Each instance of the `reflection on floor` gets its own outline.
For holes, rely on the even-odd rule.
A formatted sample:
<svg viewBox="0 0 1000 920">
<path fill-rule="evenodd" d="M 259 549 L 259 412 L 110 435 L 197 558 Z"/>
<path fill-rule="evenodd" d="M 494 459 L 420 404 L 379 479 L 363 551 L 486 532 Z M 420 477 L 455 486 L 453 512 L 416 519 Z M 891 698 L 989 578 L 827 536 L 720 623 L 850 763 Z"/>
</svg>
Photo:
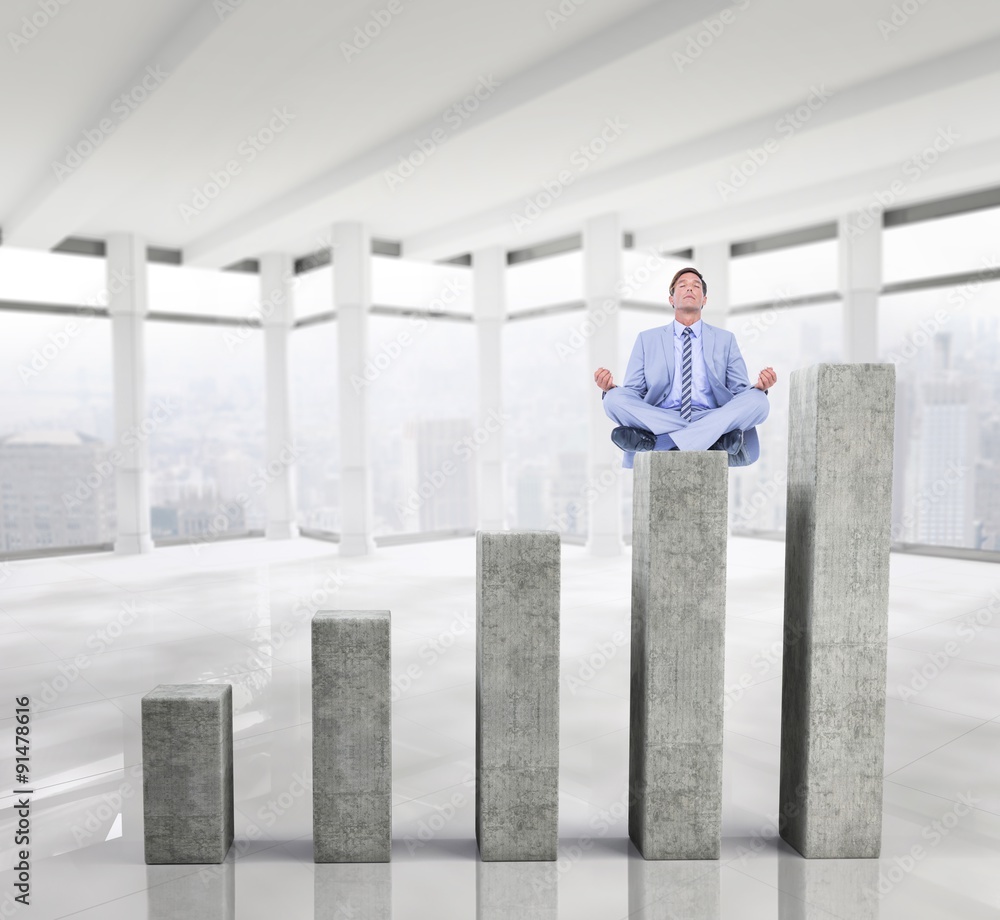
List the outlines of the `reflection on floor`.
<svg viewBox="0 0 1000 920">
<path fill-rule="evenodd" d="M 163 549 L 143 558 L 90 555 L 13 563 L 0 570 L 0 723 L 9 742 L 2 763 L 13 765 L 14 697 L 31 695 L 31 900 L 24 917 L 117 920 L 144 918 L 598 918 L 918 918 L 996 918 L 1000 909 L 1000 617 L 1000 571 L 990 563 L 893 555 L 892 566 L 883 856 L 881 860 L 805 861 L 774 837 L 778 780 L 783 544 L 734 538 L 730 543 L 727 624 L 727 697 L 722 860 L 710 862 L 644 862 L 626 840 L 630 556 L 593 560 L 578 546 L 563 547 L 560 858 L 556 864 L 482 864 L 474 843 L 474 539 L 382 548 L 371 558 L 341 560 L 330 543 L 256 540 Z M 311 862 L 309 618 L 316 609 L 389 608 L 393 618 L 393 862 L 376 866 L 316 866 Z M 148 867 L 143 864 L 139 708 L 140 696 L 160 682 L 229 681 L 234 685 L 237 842 L 221 867 Z M 15 797 L 7 795 L 0 809 L 0 917 L 13 907 Z"/>
</svg>

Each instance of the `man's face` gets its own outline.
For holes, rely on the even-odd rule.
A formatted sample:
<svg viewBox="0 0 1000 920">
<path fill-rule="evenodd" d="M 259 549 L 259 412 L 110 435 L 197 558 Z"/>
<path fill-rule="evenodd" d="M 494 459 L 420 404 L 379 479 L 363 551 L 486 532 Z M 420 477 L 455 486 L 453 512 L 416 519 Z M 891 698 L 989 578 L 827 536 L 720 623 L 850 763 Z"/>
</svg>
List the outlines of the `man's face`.
<svg viewBox="0 0 1000 920">
<path fill-rule="evenodd" d="M 698 275 L 692 272 L 686 272 L 679 277 L 675 284 L 673 293 L 669 299 L 670 304 L 676 309 L 700 311 L 706 302 L 706 297 L 704 293 L 702 282 Z"/>
</svg>

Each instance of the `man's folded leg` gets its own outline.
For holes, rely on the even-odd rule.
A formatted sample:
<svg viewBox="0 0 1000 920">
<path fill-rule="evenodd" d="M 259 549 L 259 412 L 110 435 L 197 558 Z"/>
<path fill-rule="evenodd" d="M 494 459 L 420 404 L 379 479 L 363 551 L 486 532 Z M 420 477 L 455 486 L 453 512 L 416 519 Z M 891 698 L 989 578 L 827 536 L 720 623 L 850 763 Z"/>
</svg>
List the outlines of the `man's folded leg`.
<svg viewBox="0 0 1000 920">
<path fill-rule="evenodd" d="M 689 423 L 683 419 L 677 411 L 672 409 L 665 409 L 648 404 L 639 396 L 627 388 L 617 386 L 606 392 L 603 402 L 604 412 L 619 426 L 642 428 L 657 436 L 670 433 L 678 429 L 685 428 Z M 658 446 L 653 449 L 668 449 Z"/>
<path fill-rule="evenodd" d="M 705 411 L 684 429 L 673 432 L 672 436 L 674 441 L 681 450 L 708 450 L 726 433 L 732 431 L 744 431 L 757 425 L 765 420 L 769 412 L 768 397 L 758 388 L 750 388 L 739 393 L 723 406 Z"/>
</svg>

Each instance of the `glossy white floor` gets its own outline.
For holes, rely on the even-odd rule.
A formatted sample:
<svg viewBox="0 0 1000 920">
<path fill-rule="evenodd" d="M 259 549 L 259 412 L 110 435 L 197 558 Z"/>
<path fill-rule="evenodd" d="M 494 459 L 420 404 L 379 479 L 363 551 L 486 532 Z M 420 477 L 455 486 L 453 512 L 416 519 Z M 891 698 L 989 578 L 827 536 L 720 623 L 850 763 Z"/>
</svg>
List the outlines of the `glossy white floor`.
<svg viewBox="0 0 1000 920">
<path fill-rule="evenodd" d="M 560 858 L 557 864 L 485 864 L 478 862 L 474 837 L 474 539 L 380 549 L 372 558 L 341 560 L 331 544 L 302 539 L 288 542 L 245 541 L 158 550 L 146 558 L 91 555 L 12 563 L 0 569 L 0 719 L 5 780 L 13 785 L 14 697 L 31 695 L 31 908 L 13 905 L 15 798 L 6 795 L 0 809 L 0 917 L 136 920 L 140 918 L 626 918 L 907 918 L 997 918 L 1000 908 L 1000 570 L 993 564 L 895 555 L 892 566 L 882 860 L 806 861 L 776 839 L 783 544 L 733 538 L 729 553 L 723 857 L 714 862 L 646 863 L 627 842 L 624 803 L 627 788 L 629 556 L 595 561 L 574 545 L 563 549 Z M 316 866 L 311 862 L 309 617 L 316 608 L 388 608 L 393 617 L 393 665 L 399 699 L 393 705 L 394 849 L 391 864 L 365 867 Z M 234 683 L 237 840 L 223 867 L 148 867 L 143 863 L 139 729 L 139 698 L 159 682 L 226 681 Z"/>
</svg>

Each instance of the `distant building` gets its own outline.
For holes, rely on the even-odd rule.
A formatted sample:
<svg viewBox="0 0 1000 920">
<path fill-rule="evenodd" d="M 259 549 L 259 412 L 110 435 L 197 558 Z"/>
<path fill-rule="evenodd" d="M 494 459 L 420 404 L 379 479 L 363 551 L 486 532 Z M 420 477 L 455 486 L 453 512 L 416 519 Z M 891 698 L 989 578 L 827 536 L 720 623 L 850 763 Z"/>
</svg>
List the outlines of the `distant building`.
<svg viewBox="0 0 1000 920">
<path fill-rule="evenodd" d="M 0 439 L 0 499 L 3 503 L 0 518 L 0 551 L 14 552 L 55 547 L 87 546 L 114 542 L 115 537 L 115 468 L 109 459 L 110 445 L 94 437 L 69 429 L 30 429 Z"/>
</svg>

